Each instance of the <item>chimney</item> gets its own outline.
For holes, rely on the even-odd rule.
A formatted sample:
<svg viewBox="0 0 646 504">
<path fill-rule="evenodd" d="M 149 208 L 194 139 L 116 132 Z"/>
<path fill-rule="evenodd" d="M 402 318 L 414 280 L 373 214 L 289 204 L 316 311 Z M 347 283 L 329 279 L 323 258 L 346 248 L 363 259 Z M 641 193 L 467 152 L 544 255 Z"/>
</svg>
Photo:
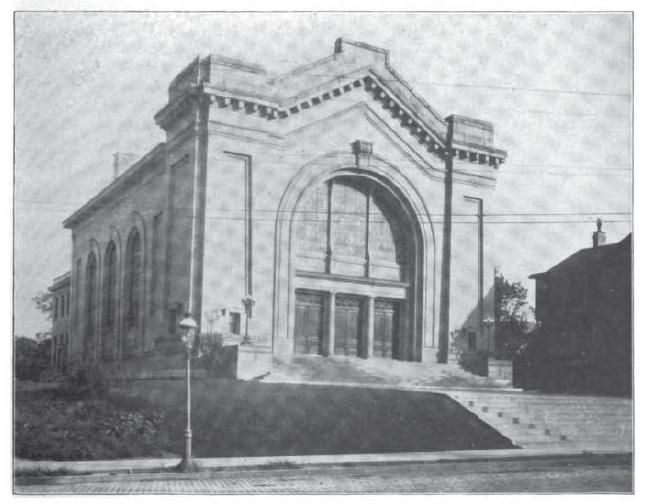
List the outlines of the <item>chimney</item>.
<svg viewBox="0 0 646 504">
<path fill-rule="evenodd" d="M 128 168 L 136 161 L 137 155 L 130 153 L 117 152 L 113 154 L 113 164 L 114 174 L 113 178 L 115 179 L 119 176 L 121 172 Z"/>
<path fill-rule="evenodd" d="M 597 231 L 593 232 L 592 238 L 593 242 L 593 247 L 595 248 L 602 245 L 606 244 L 606 234 L 602 230 L 602 221 L 599 217 L 596 222 L 597 227 Z"/>
</svg>

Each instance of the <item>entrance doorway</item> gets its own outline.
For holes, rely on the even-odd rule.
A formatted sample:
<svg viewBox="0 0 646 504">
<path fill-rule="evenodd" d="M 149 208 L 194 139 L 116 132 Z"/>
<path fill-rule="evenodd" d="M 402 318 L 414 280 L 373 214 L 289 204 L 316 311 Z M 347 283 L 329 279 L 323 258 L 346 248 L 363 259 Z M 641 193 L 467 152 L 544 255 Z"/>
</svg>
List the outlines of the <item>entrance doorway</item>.
<svg viewBox="0 0 646 504">
<path fill-rule="evenodd" d="M 373 354 L 375 357 L 390 358 L 399 358 L 398 352 L 399 342 L 398 338 L 399 330 L 399 302 L 395 300 L 375 299 L 374 324 L 374 339 Z"/>
<path fill-rule="evenodd" d="M 335 334 L 334 353 L 338 355 L 353 356 L 364 356 L 362 341 L 362 301 L 359 297 L 343 296 L 336 296 L 335 307 Z"/>
<path fill-rule="evenodd" d="M 372 356 L 391 359 L 418 360 L 421 354 L 423 293 L 421 289 L 423 258 L 422 240 L 412 211 L 398 191 L 370 176 L 344 174 L 325 180 L 309 189 L 302 195 L 293 215 L 289 269 L 291 293 L 285 297 L 290 308 L 287 312 L 287 339 L 293 334 L 294 344 L 290 350 L 294 352 L 367 358 Z"/>
<path fill-rule="evenodd" d="M 314 354 L 322 354 L 323 328 L 323 321 L 324 317 L 323 312 L 324 295 L 320 292 L 308 291 L 296 291 L 295 332 L 294 331 L 295 346 L 295 351 L 299 353 Z"/>
</svg>

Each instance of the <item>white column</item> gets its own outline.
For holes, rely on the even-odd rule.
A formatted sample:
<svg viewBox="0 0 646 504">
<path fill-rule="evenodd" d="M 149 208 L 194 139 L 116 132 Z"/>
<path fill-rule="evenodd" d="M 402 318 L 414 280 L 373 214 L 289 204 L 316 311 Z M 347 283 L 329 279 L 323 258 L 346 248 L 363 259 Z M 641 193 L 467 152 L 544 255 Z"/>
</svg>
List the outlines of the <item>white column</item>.
<svg viewBox="0 0 646 504">
<path fill-rule="evenodd" d="M 366 351 L 366 358 L 372 358 L 374 351 L 374 326 L 375 304 L 375 298 L 371 296 L 367 300 L 367 306 L 366 343 L 367 346 Z"/>
<path fill-rule="evenodd" d="M 329 355 L 334 355 L 335 335 L 335 292 L 329 292 L 328 319 L 328 332 L 326 354 Z"/>
</svg>

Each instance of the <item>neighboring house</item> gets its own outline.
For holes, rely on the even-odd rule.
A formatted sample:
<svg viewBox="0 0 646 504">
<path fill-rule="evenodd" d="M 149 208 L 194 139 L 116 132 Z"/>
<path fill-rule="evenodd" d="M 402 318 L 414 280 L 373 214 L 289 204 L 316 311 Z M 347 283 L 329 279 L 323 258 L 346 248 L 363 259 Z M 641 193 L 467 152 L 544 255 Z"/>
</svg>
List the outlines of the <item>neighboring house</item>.
<svg viewBox="0 0 646 504">
<path fill-rule="evenodd" d="M 482 315 L 478 305 L 474 307 L 460 326 L 451 333 L 451 358 L 456 361 L 464 368 L 476 374 L 487 375 L 487 357 L 495 353 L 495 330 L 493 322 L 494 310 L 494 297 L 495 289 L 493 285 L 483 298 Z"/>
<path fill-rule="evenodd" d="M 580 250 L 545 272 L 529 276 L 536 281 L 536 319 L 542 324 L 529 356 L 533 360 L 532 385 L 543 390 L 569 392 L 589 392 L 613 394 L 630 394 L 632 378 L 632 262 L 631 233 L 618 243 L 605 244 L 605 234 L 601 229 L 601 221 L 598 221 L 598 229 L 593 235 L 593 247 Z"/>
<path fill-rule="evenodd" d="M 473 212 L 464 195 L 488 199 L 494 192 L 498 169 L 507 153 L 494 147 L 492 123 L 458 116 L 443 117 L 414 91 L 390 65 L 388 51 L 360 43 L 338 39 L 332 55 L 284 74 L 270 74 L 260 66 L 214 55 L 196 59 L 170 83 L 167 103 L 154 117 L 167 139 L 115 178 L 112 183 L 65 220 L 64 226 L 72 231 L 70 353 L 106 361 L 136 362 L 135 368 L 173 366 L 158 356 L 183 354 L 177 322 L 189 308 L 204 332 L 222 332 L 233 345 L 248 331 L 253 344 L 238 347 L 238 371 L 249 361 L 285 359 L 299 353 L 436 362 L 439 348 L 448 347 L 448 331 L 440 331 L 440 319 L 460 301 L 477 302 L 477 274 L 463 275 L 476 256 L 477 246 L 462 247 L 450 263 L 451 249 L 442 242 L 452 232 L 445 214 Z M 459 284 L 451 289 L 447 274 L 442 286 L 442 271 L 458 276 Z M 247 318 L 241 299 L 251 297 L 256 301 Z M 458 225 L 454 233 L 477 235 L 477 230 Z"/>
<path fill-rule="evenodd" d="M 70 328 L 71 280 L 71 273 L 69 272 L 55 278 L 53 284 L 49 288 L 52 298 L 52 309 L 51 358 L 50 363 L 53 369 L 59 372 L 63 371 L 64 365 L 68 362 L 69 354 Z"/>
<path fill-rule="evenodd" d="M 492 353 L 496 350 L 495 343 L 495 331 L 493 322 L 494 316 L 494 297 L 495 289 L 493 285 L 483 298 L 483 312 L 481 315 L 478 305 L 474 306 L 466 318 L 459 327 L 452 332 L 452 349 L 456 354 L 475 353 Z"/>
</svg>

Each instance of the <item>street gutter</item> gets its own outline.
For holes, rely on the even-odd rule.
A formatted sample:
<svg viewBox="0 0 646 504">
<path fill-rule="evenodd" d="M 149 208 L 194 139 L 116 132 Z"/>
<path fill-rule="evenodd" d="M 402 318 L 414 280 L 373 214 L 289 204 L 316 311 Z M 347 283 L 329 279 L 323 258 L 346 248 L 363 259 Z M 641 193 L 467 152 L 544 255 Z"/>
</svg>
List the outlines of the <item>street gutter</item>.
<svg viewBox="0 0 646 504">
<path fill-rule="evenodd" d="M 200 468 L 200 472 L 185 474 L 174 472 L 178 459 L 132 459 L 108 461 L 85 461 L 63 462 L 15 460 L 15 485 L 52 485 L 84 482 L 88 483 L 114 481 L 145 480 L 181 479 L 200 479 L 219 473 L 234 471 L 272 471 L 379 465 L 432 464 L 451 463 L 544 460 L 552 459 L 557 463 L 564 463 L 568 460 L 590 464 L 614 462 L 632 463 L 632 453 L 613 450 L 594 450 L 507 449 L 503 450 L 486 450 L 409 453 L 332 455 L 212 458 L 194 459 Z"/>
</svg>

